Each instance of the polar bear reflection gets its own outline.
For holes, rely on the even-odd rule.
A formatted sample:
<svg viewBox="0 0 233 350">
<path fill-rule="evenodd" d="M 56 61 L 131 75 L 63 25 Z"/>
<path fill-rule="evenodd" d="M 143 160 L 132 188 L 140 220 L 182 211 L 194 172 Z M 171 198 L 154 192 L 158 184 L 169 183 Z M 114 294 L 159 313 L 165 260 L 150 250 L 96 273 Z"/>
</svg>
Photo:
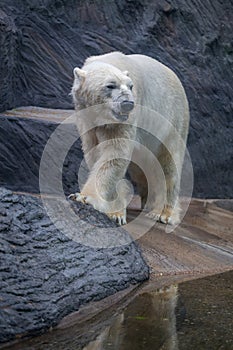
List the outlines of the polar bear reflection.
<svg viewBox="0 0 233 350">
<path fill-rule="evenodd" d="M 110 326 L 103 330 L 101 334 L 93 341 L 83 348 L 83 350 L 153 350 L 157 350 L 161 349 L 166 350 L 177 350 L 178 348 L 176 330 L 175 308 L 177 303 L 177 286 L 170 286 L 172 287 L 161 289 L 152 293 L 147 293 L 139 295 L 126 309 L 123 313 L 119 315 L 115 318 Z"/>
</svg>

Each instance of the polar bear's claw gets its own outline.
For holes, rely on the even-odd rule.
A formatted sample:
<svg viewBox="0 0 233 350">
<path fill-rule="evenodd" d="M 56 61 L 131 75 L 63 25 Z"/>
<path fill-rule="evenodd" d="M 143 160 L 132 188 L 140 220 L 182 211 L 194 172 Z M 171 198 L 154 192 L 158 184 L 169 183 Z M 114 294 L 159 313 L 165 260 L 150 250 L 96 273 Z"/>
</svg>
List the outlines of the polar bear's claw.
<svg viewBox="0 0 233 350">
<path fill-rule="evenodd" d="M 74 201 L 80 202 L 84 204 L 87 204 L 86 200 L 86 196 L 83 195 L 83 194 L 76 192 L 78 193 L 70 194 L 68 197 L 68 199 L 70 199 Z"/>
<path fill-rule="evenodd" d="M 175 225 L 179 223 L 180 222 L 179 217 L 179 212 L 169 209 L 165 207 L 160 214 L 157 210 L 153 210 L 145 215 L 147 217 L 157 222 L 163 223 L 164 224 Z"/>
<path fill-rule="evenodd" d="M 165 224 L 173 224 L 173 222 L 172 217 L 164 215 L 162 215 L 156 212 L 152 211 L 148 213 L 147 212 L 146 217 L 147 217 L 157 222 L 159 222 Z"/>
<path fill-rule="evenodd" d="M 126 213 L 122 212 L 117 212 L 113 213 L 108 213 L 107 216 L 114 221 L 120 225 L 124 225 L 127 224 L 126 217 Z"/>
<path fill-rule="evenodd" d="M 146 217 L 147 217 L 155 221 L 160 221 L 160 214 L 159 214 L 156 212 L 152 211 L 148 213 L 147 212 Z"/>
</svg>

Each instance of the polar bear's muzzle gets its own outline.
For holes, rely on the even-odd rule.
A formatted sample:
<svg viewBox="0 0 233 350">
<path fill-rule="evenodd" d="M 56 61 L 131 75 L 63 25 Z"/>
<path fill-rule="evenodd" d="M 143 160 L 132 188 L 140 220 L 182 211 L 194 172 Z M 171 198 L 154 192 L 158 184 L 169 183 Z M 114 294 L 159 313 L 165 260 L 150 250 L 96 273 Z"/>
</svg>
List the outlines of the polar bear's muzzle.
<svg viewBox="0 0 233 350">
<path fill-rule="evenodd" d="M 112 110 L 113 115 L 117 120 L 122 121 L 122 122 L 127 120 L 129 116 L 129 113 L 133 110 L 134 106 L 135 105 L 133 100 L 123 100 L 121 101 L 120 101 L 113 103 Z"/>
<path fill-rule="evenodd" d="M 121 113 L 125 114 L 129 114 L 127 113 L 131 112 L 134 107 L 134 101 L 131 101 L 125 100 L 121 102 L 120 105 Z"/>
</svg>

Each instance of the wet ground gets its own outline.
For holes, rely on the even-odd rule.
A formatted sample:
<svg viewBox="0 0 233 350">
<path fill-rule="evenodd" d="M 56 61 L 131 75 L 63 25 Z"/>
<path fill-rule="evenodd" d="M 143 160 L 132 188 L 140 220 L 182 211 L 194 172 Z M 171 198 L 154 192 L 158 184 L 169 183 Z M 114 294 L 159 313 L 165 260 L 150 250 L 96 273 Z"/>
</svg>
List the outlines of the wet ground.
<svg viewBox="0 0 233 350">
<path fill-rule="evenodd" d="M 229 350 L 233 349 L 233 325 L 232 321 L 233 303 L 233 271 L 225 273 L 181 283 L 149 292 L 144 292 L 143 287 L 132 300 L 128 297 L 129 302 L 126 307 L 122 301 L 117 308 L 108 308 L 91 319 L 81 323 L 73 321 L 73 325 L 67 328 L 64 324 L 57 329 L 38 337 L 10 346 L 5 345 L 4 349 L 13 350 L 82 350 L 163 350 L 198 350 L 215 350 L 220 349 Z"/>
<path fill-rule="evenodd" d="M 233 324 L 232 320 L 233 308 L 233 271 L 230 272 L 184 283 L 179 285 L 179 290 L 180 300 L 182 304 L 185 314 L 182 318 L 182 308 L 181 311 L 181 315 L 177 314 L 180 318 L 177 322 L 177 333 L 179 349 L 182 350 L 202 349 L 215 350 L 228 350 L 233 349 Z"/>
</svg>

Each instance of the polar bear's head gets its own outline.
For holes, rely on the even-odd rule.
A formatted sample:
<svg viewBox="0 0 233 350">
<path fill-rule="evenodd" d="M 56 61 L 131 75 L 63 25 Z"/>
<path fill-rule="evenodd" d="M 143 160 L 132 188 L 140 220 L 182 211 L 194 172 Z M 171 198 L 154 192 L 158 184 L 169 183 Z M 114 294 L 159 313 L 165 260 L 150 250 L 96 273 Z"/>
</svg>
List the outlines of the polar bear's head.
<svg viewBox="0 0 233 350">
<path fill-rule="evenodd" d="M 72 91 L 73 100 L 76 108 L 81 109 L 96 105 L 102 105 L 105 113 L 107 113 L 109 117 L 121 122 L 126 121 L 134 107 L 133 83 L 129 76 L 127 71 L 122 72 L 112 65 L 99 62 L 95 62 L 85 65 L 83 69 L 78 68 L 74 68 L 74 81 Z"/>
</svg>

